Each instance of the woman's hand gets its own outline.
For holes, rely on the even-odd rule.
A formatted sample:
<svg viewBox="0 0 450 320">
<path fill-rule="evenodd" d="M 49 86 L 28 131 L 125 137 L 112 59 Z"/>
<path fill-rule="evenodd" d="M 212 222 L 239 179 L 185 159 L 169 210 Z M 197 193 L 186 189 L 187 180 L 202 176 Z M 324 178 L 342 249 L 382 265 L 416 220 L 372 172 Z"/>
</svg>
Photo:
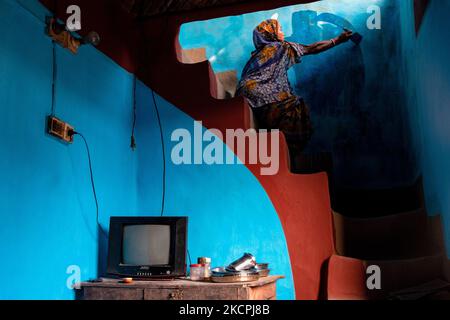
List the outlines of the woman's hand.
<svg viewBox="0 0 450 320">
<path fill-rule="evenodd" d="M 344 43 L 350 40 L 353 35 L 353 31 L 346 29 L 344 29 L 344 32 L 337 38 L 337 42 L 340 43 Z"/>
<path fill-rule="evenodd" d="M 353 31 L 344 28 L 344 32 L 339 36 L 333 39 L 327 41 L 323 41 L 317 42 L 313 44 L 304 46 L 304 55 L 317 54 L 328 50 L 342 43 L 346 42 L 351 39 L 353 35 Z"/>
</svg>

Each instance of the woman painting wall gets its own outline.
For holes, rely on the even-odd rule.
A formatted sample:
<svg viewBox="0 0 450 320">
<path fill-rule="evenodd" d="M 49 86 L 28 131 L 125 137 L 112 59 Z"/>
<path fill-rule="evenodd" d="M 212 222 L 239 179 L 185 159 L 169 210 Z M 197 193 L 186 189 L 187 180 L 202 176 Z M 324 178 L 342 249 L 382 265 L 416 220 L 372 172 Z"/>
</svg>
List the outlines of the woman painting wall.
<svg viewBox="0 0 450 320">
<path fill-rule="evenodd" d="M 326 41 L 322 41 L 307 45 L 285 41 L 281 26 L 277 20 L 269 19 L 259 24 L 253 32 L 253 41 L 256 49 L 252 54 L 250 59 L 244 68 L 238 87 L 237 94 L 246 97 L 253 111 L 259 129 L 278 129 L 285 134 L 291 153 L 293 165 L 295 162 L 295 158 L 304 148 L 311 137 L 312 129 L 308 108 L 303 99 L 295 95 L 288 78 L 287 72 L 289 68 L 302 61 L 302 56 L 321 53 L 349 40 L 354 34 L 346 29 L 339 37 Z"/>
</svg>

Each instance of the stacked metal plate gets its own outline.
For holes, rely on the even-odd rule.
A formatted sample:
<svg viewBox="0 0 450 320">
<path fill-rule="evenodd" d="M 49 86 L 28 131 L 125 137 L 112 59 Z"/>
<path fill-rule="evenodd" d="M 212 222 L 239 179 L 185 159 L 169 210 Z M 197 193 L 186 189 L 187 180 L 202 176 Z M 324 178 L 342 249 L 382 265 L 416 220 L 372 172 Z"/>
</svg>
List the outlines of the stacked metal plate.
<svg viewBox="0 0 450 320">
<path fill-rule="evenodd" d="M 260 263 L 255 266 L 255 270 L 259 272 L 260 277 L 268 277 L 270 273 L 269 264 L 267 263 Z"/>
<path fill-rule="evenodd" d="M 258 272 L 254 270 L 236 271 L 230 271 L 225 268 L 221 267 L 212 269 L 212 274 L 211 278 L 212 282 L 225 283 L 248 282 L 257 281 L 260 277 Z"/>
<path fill-rule="evenodd" d="M 248 282 L 257 281 L 262 277 L 266 277 L 270 274 L 270 269 L 268 268 L 268 264 L 255 264 L 257 265 L 247 270 L 235 271 L 228 267 L 223 267 L 215 268 L 211 270 L 212 275 L 211 277 L 211 281 L 219 283 L 227 283 Z"/>
</svg>

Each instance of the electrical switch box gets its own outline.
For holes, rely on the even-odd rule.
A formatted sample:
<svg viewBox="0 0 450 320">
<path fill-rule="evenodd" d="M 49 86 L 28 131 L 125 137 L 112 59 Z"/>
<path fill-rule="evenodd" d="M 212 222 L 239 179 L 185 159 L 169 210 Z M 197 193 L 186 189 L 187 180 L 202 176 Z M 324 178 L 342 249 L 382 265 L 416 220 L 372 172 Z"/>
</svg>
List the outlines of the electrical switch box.
<svg viewBox="0 0 450 320">
<path fill-rule="evenodd" d="M 49 116 L 47 119 L 47 133 L 61 140 L 66 143 L 73 143 L 73 135 L 74 129 L 72 126 L 65 122 L 53 116 Z"/>
</svg>

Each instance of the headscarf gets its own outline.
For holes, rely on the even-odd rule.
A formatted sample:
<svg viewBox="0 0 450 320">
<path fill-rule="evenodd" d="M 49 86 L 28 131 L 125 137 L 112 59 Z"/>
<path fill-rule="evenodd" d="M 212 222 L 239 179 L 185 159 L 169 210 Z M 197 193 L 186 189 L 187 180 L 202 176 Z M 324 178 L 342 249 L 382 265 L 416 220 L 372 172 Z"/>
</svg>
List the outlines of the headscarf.
<svg viewBox="0 0 450 320">
<path fill-rule="evenodd" d="M 277 19 L 269 19 L 260 23 L 253 31 L 253 40 L 256 50 L 252 52 L 252 57 L 243 70 L 243 76 L 248 73 L 251 73 L 270 64 L 277 63 L 285 53 L 287 50 L 279 50 L 285 42 L 279 39 L 278 34 L 280 25 Z"/>
<path fill-rule="evenodd" d="M 269 44 L 276 42 L 282 42 L 278 37 L 278 31 L 280 26 L 278 20 L 272 19 L 268 19 L 259 24 L 255 29 L 253 33 L 253 41 L 256 48 L 258 50 Z"/>
<path fill-rule="evenodd" d="M 243 95 L 247 97 L 252 106 L 256 107 L 273 102 L 273 96 L 292 92 L 287 75 L 287 70 L 296 63 L 299 63 L 303 54 L 303 46 L 299 44 L 281 40 L 278 35 L 280 25 L 278 21 L 274 19 L 270 19 L 262 22 L 253 30 L 253 39 L 256 50 L 252 53 L 251 57 L 243 69 L 240 81 L 238 86 L 237 95 Z M 275 72 L 278 78 L 273 78 Z M 274 91 L 275 89 L 283 92 Z"/>
</svg>

